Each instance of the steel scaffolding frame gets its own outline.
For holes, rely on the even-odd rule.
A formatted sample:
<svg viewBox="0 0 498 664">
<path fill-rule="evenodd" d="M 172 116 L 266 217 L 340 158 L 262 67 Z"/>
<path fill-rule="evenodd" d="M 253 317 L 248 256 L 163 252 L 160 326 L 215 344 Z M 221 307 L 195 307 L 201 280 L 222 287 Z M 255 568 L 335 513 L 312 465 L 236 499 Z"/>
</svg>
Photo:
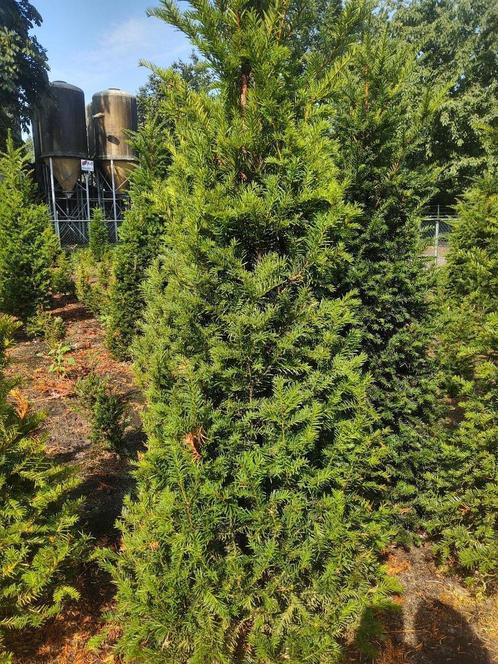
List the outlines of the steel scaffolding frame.
<svg viewBox="0 0 498 664">
<path fill-rule="evenodd" d="M 101 208 L 109 229 L 109 238 L 111 242 L 117 242 L 119 238 L 119 227 L 129 206 L 129 194 L 121 188 L 116 188 L 114 160 L 110 160 L 111 170 L 111 177 L 109 181 L 99 164 L 95 162 L 95 173 L 81 173 L 72 193 L 68 195 L 61 191 L 54 176 L 53 159 L 49 157 L 38 165 L 44 198 L 49 206 L 55 231 L 62 245 L 75 244 L 87 244 L 89 237 L 89 224 L 93 209 Z"/>
</svg>

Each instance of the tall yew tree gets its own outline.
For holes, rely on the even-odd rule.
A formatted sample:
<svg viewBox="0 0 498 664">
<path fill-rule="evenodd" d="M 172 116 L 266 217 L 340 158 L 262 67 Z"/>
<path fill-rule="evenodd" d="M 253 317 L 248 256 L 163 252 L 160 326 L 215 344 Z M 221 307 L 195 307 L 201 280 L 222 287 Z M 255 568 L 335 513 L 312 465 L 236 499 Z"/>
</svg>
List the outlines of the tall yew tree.
<svg viewBox="0 0 498 664">
<path fill-rule="evenodd" d="M 436 190 L 438 171 L 426 163 L 425 152 L 435 112 L 441 100 L 441 94 L 437 89 L 429 93 L 419 87 L 415 57 L 403 44 L 392 39 L 373 25 L 368 25 L 333 99 L 332 129 L 340 145 L 340 157 L 347 199 L 360 208 L 355 228 L 346 245 L 353 258 L 350 268 L 343 276 L 343 288 L 347 291 L 355 289 L 361 302 L 362 349 L 367 355 L 366 367 L 373 378 L 371 397 L 383 425 L 390 430 L 390 447 L 396 450 L 393 460 L 399 493 L 391 497 L 411 500 L 416 490 L 412 458 L 423 443 L 419 433 L 421 424 L 432 417 L 434 394 L 434 368 L 428 352 L 432 314 L 430 303 L 431 272 L 421 254 L 420 223 L 423 207 Z"/>
<path fill-rule="evenodd" d="M 8 136 L 5 154 L 0 152 L 0 311 L 12 314 L 24 319 L 33 314 L 37 306 L 46 304 L 50 297 L 52 270 L 59 248 L 56 236 L 51 225 L 48 207 L 35 201 L 34 183 L 27 167 L 28 159 L 24 148 L 15 149 L 12 137 Z"/>
<path fill-rule="evenodd" d="M 369 383 L 361 370 L 354 297 L 336 295 L 335 285 L 349 260 L 344 248 L 355 210 L 345 203 L 334 163 L 334 147 L 328 137 L 330 111 L 325 103 L 336 78 L 337 68 L 313 76 L 291 51 L 294 23 L 306 6 L 305 0 L 197 0 L 184 11 L 166 0 L 154 13 L 183 31 L 206 58 L 220 82 L 220 97 L 197 96 L 197 112 L 204 122 L 196 126 L 182 125 L 163 195 L 168 217 L 162 254 L 152 270 L 146 288 L 147 309 L 143 335 L 138 339 L 136 357 L 147 391 L 149 448 L 139 465 L 137 496 L 126 504 L 122 524 L 122 551 L 108 564 L 118 588 L 115 618 L 123 628 L 118 650 L 131 662 L 187 663 L 336 662 L 340 656 L 340 640 L 385 586 L 376 558 L 388 535 L 383 511 L 372 506 L 382 501 L 385 443 L 372 429 L 373 414 L 366 395 Z"/>
<path fill-rule="evenodd" d="M 437 548 L 443 559 L 453 560 L 468 573 L 478 572 L 487 582 L 496 583 L 498 567 L 498 255 L 498 172 L 489 171 L 469 189 L 457 208 L 458 216 L 451 234 L 447 265 L 443 273 L 444 282 L 438 351 L 446 387 L 446 420 L 441 423 L 421 467 L 421 504 L 426 516 L 426 526 L 436 542 Z"/>
</svg>

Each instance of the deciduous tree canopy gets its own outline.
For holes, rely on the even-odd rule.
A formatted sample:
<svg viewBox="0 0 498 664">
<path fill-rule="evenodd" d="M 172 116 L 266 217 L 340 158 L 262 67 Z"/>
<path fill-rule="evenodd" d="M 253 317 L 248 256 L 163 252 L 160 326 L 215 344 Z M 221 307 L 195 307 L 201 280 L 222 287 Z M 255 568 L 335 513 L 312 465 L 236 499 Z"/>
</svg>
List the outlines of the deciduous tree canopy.
<svg viewBox="0 0 498 664">
<path fill-rule="evenodd" d="M 9 128 L 13 131 L 16 138 L 19 139 L 21 130 L 27 128 L 32 108 L 47 84 L 47 59 L 45 51 L 30 32 L 34 26 L 39 26 L 42 21 L 40 14 L 28 0 L 3 0 L 0 4 L 0 151 L 4 148 Z"/>
</svg>

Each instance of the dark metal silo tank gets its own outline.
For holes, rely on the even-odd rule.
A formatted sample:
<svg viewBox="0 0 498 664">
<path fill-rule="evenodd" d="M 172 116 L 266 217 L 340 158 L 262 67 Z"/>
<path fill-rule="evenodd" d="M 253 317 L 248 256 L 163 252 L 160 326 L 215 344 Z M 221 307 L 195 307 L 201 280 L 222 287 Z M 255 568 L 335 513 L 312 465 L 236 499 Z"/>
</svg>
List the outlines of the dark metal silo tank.
<svg viewBox="0 0 498 664">
<path fill-rule="evenodd" d="M 81 89 L 62 81 L 55 81 L 50 83 L 50 93 L 37 110 L 33 123 L 36 157 L 48 163 L 52 160 L 53 173 L 62 190 L 68 195 L 73 191 L 81 169 L 81 159 L 87 158 L 88 152 L 84 94 Z"/>
</svg>

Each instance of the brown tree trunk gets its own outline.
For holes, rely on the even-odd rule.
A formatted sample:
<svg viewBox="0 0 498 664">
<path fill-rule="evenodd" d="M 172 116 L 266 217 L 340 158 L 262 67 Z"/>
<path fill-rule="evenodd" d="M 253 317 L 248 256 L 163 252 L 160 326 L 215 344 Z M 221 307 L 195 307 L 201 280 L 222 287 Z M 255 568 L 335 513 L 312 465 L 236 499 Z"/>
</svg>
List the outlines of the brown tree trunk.
<svg viewBox="0 0 498 664">
<path fill-rule="evenodd" d="M 245 109 L 247 105 L 248 93 L 249 89 L 250 77 L 250 67 L 248 64 L 244 64 L 242 67 L 240 83 L 240 102 L 242 109 Z"/>
</svg>

